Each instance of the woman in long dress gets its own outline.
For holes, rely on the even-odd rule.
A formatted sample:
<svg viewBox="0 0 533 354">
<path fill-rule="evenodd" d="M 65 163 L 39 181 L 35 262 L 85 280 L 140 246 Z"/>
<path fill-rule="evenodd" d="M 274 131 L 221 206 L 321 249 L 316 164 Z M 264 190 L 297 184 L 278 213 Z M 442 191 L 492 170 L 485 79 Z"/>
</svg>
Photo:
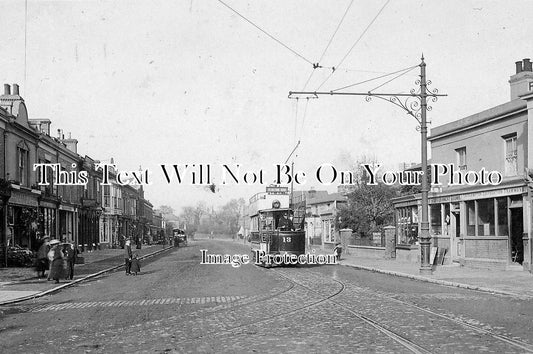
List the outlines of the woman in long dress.
<svg viewBox="0 0 533 354">
<path fill-rule="evenodd" d="M 64 256 L 59 245 L 59 240 L 52 240 L 50 243 L 51 248 L 51 252 L 53 252 L 53 255 L 50 270 L 50 278 L 56 281 L 54 282 L 59 284 L 59 279 L 64 277 Z"/>
</svg>

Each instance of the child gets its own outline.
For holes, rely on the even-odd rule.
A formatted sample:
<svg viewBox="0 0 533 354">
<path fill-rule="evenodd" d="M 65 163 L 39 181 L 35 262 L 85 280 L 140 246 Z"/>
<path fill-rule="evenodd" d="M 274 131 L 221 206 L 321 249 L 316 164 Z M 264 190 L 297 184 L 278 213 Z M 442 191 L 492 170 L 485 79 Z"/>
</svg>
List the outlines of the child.
<svg viewBox="0 0 533 354">
<path fill-rule="evenodd" d="M 131 258 L 131 273 L 133 273 L 133 275 L 137 275 L 138 272 L 140 272 L 140 261 L 138 260 L 138 256 L 136 253 L 133 256 L 132 260 Z"/>
</svg>

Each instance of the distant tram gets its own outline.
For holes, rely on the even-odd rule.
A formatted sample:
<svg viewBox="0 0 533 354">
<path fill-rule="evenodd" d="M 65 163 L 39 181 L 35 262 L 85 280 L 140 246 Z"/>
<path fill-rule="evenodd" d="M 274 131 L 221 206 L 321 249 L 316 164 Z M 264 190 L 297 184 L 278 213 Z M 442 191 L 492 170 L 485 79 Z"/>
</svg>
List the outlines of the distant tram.
<svg viewBox="0 0 533 354">
<path fill-rule="evenodd" d="M 268 267 L 281 264 L 290 264 L 292 263 L 283 261 L 288 259 L 292 256 L 294 258 L 305 253 L 305 231 L 298 228 L 296 231 L 291 219 L 292 213 L 289 207 L 289 195 L 287 187 L 269 186 L 266 191 L 255 195 L 250 199 L 250 207 L 249 214 L 251 219 L 250 230 L 250 238 L 252 255 L 252 259 L 258 264 Z"/>
<path fill-rule="evenodd" d="M 179 246 L 180 243 L 187 245 L 187 237 L 183 229 L 175 228 L 173 230 L 173 234 L 174 242 L 175 246 Z"/>
</svg>

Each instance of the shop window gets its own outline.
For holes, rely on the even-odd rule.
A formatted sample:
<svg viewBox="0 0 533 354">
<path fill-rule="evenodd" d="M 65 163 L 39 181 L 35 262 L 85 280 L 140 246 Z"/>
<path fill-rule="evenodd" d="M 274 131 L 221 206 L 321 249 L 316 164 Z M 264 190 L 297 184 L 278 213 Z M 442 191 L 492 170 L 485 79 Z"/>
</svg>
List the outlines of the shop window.
<svg viewBox="0 0 533 354">
<path fill-rule="evenodd" d="M 441 204 L 432 204 L 434 205 L 430 205 L 430 230 L 433 236 L 434 235 L 441 235 L 442 227 L 441 206 Z"/>
<path fill-rule="evenodd" d="M 458 169 L 463 171 L 466 170 L 467 170 L 466 151 L 466 147 L 461 147 L 463 148 L 456 149 L 457 161 Z"/>
<path fill-rule="evenodd" d="M 497 200 L 498 216 L 498 235 L 502 236 L 506 236 L 509 235 L 508 226 L 508 207 L 507 198 L 498 198 Z"/>
<path fill-rule="evenodd" d="M 517 138 L 516 133 L 509 136 L 504 137 L 505 147 L 505 176 L 516 176 L 518 171 L 517 158 Z"/>
<path fill-rule="evenodd" d="M 475 202 L 473 201 L 467 201 L 466 203 L 467 219 L 467 235 L 470 236 L 474 236 L 476 235 L 475 230 L 476 221 L 475 216 Z"/>
<path fill-rule="evenodd" d="M 400 244 L 407 245 L 416 244 L 418 240 L 418 209 L 415 205 L 414 207 L 410 207 L 398 208 L 397 213 L 397 243 Z"/>
<path fill-rule="evenodd" d="M 495 236 L 494 211 L 494 199 L 483 199 L 478 201 L 478 236 Z"/>
</svg>

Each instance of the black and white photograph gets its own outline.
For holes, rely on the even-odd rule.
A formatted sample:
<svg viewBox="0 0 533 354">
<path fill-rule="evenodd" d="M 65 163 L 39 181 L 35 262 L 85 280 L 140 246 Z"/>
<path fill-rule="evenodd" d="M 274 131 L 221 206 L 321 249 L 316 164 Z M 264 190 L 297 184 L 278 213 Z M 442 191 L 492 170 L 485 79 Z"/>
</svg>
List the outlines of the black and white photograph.
<svg viewBox="0 0 533 354">
<path fill-rule="evenodd" d="M 0 0 L 0 353 L 533 353 L 533 139 L 533 2 L 490 0 L 268 0 Z"/>
</svg>

